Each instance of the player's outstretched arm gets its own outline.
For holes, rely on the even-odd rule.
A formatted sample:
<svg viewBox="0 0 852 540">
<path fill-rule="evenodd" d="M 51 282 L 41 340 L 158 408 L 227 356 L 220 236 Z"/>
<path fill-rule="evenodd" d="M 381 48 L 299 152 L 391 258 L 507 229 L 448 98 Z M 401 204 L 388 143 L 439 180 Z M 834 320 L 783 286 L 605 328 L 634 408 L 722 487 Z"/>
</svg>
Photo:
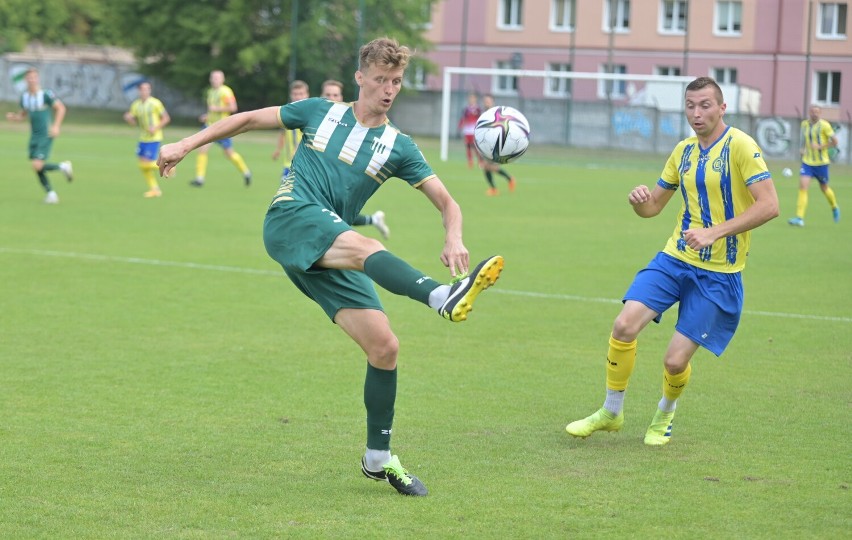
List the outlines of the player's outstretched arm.
<svg viewBox="0 0 852 540">
<path fill-rule="evenodd" d="M 279 107 L 275 106 L 235 114 L 215 123 L 176 143 L 167 144 L 161 148 L 157 162 L 159 170 L 161 176 L 168 177 L 172 169 L 191 151 L 214 141 L 235 136 L 245 132 L 260 129 L 269 129 L 282 127 L 279 120 Z"/>
<path fill-rule="evenodd" d="M 459 206 L 449 193 L 443 183 L 436 176 L 418 187 L 441 213 L 445 232 L 445 242 L 440 259 L 444 265 L 448 267 L 453 277 L 469 273 L 469 253 L 462 240 L 462 214 Z"/>
</svg>

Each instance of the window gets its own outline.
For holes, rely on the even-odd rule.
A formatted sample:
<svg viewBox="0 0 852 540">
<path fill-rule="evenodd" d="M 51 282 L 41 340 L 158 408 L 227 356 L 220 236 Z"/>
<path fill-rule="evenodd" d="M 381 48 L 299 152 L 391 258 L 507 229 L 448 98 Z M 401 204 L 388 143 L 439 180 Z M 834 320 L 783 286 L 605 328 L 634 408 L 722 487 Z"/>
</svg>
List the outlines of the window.
<svg viewBox="0 0 852 540">
<path fill-rule="evenodd" d="M 604 32 L 610 32 L 612 23 L 612 29 L 616 32 L 625 32 L 629 31 L 630 25 L 630 0 L 605 0 L 603 28 Z"/>
<path fill-rule="evenodd" d="M 833 106 L 838 106 L 840 102 L 841 78 L 841 73 L 837 71 L 831 72 L 815 72 L 815 78 L 816 88 L 814 93 L 816 103 Z"/>
<path fill-rule="evenodd" d="M 433 0 L 426 0 L 421 6 L 421 16 L 423 20 L 422 29 L 430 29 L 432 26 L 432 18 Z"/>
<path fill-rule="evenodd" d="M 517 76 L 511 75 L 497 75 L 492 78 L 492 90 L 494 94 L 509 95 L 513 95 L 517 94 L 518 88 L 518 80 Z M 511 63 L 508 59 L 504 61 L 497 61 L 495 64 L 495 68 L 502 69 L 512 69 Z"/>
<path fill-rule="evenodd" d="M 550 25 L 550 30 L 555 31 L 573 31 L 574 27 L 573 16 L 573 8 L 574 0 L 551 0 Z"/>
<path fill-rule="evenodd" d="M 820 2 L 819 5 L 817 37 L 821 38 L 836 39 L 842 39 L 846 38 L 847 3 L 835 2 Z"/>
<path fill-rule="evenodd" d="M 684 34 L 686 30 L 687 20 L 687 2 L 684 0 L 662 0 L 660 14 L 660 33 Z"/>
<path fill-rule="evenodd" d="M 737 36 L 741 35 L 742 27 L 742 2 L 738 1 L 717 1 L 715 12 L 715 23 L 714 27 L 716 35 L 732 35 Z"/>
<path fill-rule="evenodd" d="M 713 68 L 711 71 L 710 76 L 714 78 L 718 84 L 737 84 L 737 68 Z"/>
<path fill-rule="evenodd" d="M 521 29 L 523 26 L 523 0 L 500 0 L 498 12 L 498 28 L 503 29 Z"/>
<path fill-rule="evenodd" d="M 623 80 L 598 80 L 598 98 L 622 98 L 626 97 L 626 87 L 627 81 Z M 603 65 L 599 71 L 602 73 L 626 74 L 627 70 L 625 65 Z"/>
<path fill-rule="evenodd" d="M 663 76 L 680 76 L 681 72 L 680 67 L 676 66 L 657 66 L 655 69 L 655 74 Z"/>
<path fill-rule="evenodd" d="M 547 76 L 545 79 L 544 95 L 548 97 L 562 97 L 567 98 L 571 96 L 571 79 L 552 77 Z M 546 69 L 547 71 L 563 73 L 571 72 L 571 65 L 566 63 L 548 63 Z"/>
</svg>

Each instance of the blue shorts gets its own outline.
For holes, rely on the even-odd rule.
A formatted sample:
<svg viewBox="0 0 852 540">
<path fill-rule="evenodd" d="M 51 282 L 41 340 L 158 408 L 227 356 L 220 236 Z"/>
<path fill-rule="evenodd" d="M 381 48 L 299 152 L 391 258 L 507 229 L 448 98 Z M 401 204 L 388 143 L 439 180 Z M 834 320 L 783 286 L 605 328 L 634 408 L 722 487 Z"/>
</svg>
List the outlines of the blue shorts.
<svg viewBox="0 0 852 540">
<path fill-rule="evenodd" d="M 624 296 L 623 301 L 632 300 L 640 302 L 658 314 L 654 320 L 659 323 L 663 313 L 675 303 L 679 302 L 676 330 L 691 340 L 707 349 L 719 357 L 730 342 L 738 326 L 743 304 L 743 293 L 741 273 L 727 273 L 708 271 L 683 262 L 661 251 L 636 277 Z"/>
<path fill-rule="evenodd" d="M 220 145 L 223 149 L 223 150 L 227 150 L 233 147 L 233 143 L 232 138 L 226 138 L 215 141 L 216 144 Z"/>
<path fill-rule="evenodd" d="M 816 179 L 821 184 L 827 184 L 829 181 L 829 165 L 809 165 L 802 162 L 800 169 L 800 176 L 808 176 Z"/>
<path fill-rule="evenodd" d="M 157 160 L 159 148 L 161 143 L 157 140 L 152 142 L 140 142 L 138 143 L 136 155 L 140 158 L 149 161 L 155 161 Z"/>
</svg>

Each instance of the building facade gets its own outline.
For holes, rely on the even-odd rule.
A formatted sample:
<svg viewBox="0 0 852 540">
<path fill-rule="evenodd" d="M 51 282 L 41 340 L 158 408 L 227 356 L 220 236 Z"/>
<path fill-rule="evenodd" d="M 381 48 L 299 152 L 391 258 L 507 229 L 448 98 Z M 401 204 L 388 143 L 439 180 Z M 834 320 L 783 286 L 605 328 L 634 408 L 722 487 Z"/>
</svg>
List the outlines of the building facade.
<svg viewBox="0 0 852 540">
<path fill-rule="evenodd" d="M 810 103 L 821 104 L 826 120 L 852 123 L 852 42 L 849 35 L 849 3 L 844 1 L 796 0 L 437 0 L 432 3 L 432 21 L 425 34 L 435 47 L 424 55 L 438 67 L 437 73 L 424 76 L 418 83 L 421 89 L 440 90 L 443 67 L 510 68 L 532 70 L 674 76 L 713 76 L 717 81 L 756 90 L 759 97 L 758 116 L 803 117 Z M 585 102 L 600 100 L 626 104 L 643 87 L 642 83 L 460 74 L 453 77 L 453 91 L 491 93 L 508 101 L 521 96 L 525 99 L 566 99 Z"/>
</svg>

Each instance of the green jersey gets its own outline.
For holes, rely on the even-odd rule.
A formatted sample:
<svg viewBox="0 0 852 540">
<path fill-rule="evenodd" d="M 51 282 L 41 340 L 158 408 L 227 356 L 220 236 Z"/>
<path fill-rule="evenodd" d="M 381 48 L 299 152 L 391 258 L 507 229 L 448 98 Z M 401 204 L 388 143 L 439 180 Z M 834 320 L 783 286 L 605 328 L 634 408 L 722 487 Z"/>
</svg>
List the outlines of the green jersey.
<svg viewBox="0 0 852 540">
<path fill-rule="evenodd" d="M 25 91 L 21 98 L 20 103 L 21 108 L 27 112 L 31 125 L 32 136 L 37 137 L 49 137 L 48 131 L 53 119 L 52 112 L 52 107 L 57 98 L 51 90 L 39 90 L 33 94 Z"/>
<path fill-rule="evenodd" d="M 366 202 L 388 178 L 397 177 L 416 187 L 436 176 L 416 144 L 388 121 L 377 127 L 369 128 L 360 124 L 356 118 L 351 104 L 333 102 L 323 98 L 311 98 L 283 105 L 279 110 L 279 120 L 286 129 L 301 129 L 303 135 L 293 160 L 290 173 L 283 179 L 272 203 L 291 200 L 312 201 L 335 213 L 347 223 L 351 224 Z"/>
</svg>

